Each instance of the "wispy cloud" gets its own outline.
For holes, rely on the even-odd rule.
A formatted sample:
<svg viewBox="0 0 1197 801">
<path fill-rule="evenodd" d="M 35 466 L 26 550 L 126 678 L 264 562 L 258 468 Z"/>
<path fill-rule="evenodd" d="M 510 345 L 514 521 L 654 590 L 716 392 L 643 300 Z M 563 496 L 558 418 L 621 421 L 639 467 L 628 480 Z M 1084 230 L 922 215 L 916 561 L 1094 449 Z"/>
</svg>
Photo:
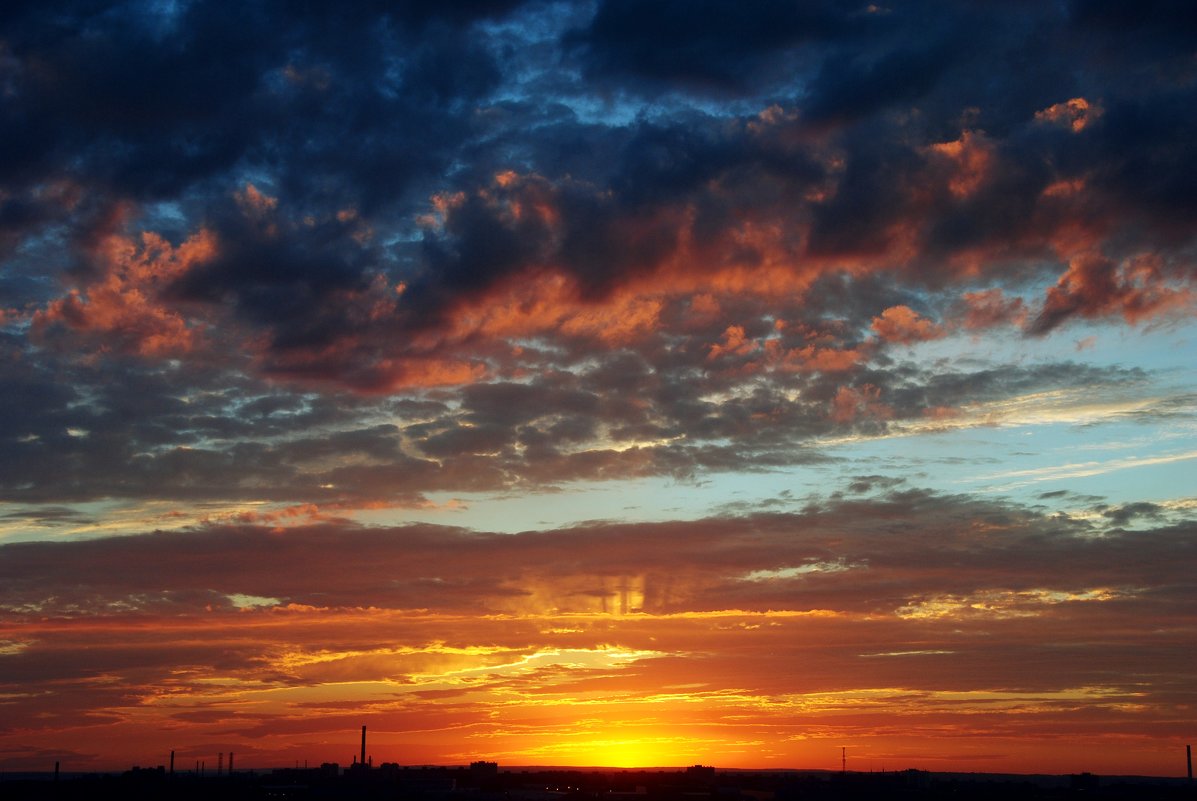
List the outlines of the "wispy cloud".
<svg viewBox="0 0 1197 801">
<path fill-rule="evenodd" d="M 1197 451 L 1186 452 L 1139 457 L 1133 456 L 1115 459 L 1101 460 L 1047 466 L 1039 468 L 1022 469 L 992 474 L 980 478 L 984 481 L 1007 482 L 995 488 L 1000 490 L 1013 488 L 1043 481 L 1056 481 L 1073 478 L 1089 477 L 1129 469 L 1169 464 L 1197 459 Z"/>
</svg>

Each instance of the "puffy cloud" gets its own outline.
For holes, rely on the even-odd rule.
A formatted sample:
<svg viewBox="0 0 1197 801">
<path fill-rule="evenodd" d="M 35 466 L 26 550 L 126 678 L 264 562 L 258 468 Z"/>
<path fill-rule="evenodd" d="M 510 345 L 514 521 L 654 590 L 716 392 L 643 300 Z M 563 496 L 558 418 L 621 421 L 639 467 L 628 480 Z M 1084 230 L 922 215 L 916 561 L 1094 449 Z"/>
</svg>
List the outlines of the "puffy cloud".
<svg viewBox="0 0 1197 801">
<path fill-rule="evenodd" d="M 900 344 L 909 344 L 941 338 L 946 334 L 942 328 L 906 306 L 894 306 L 886 309 L 872 321 L 872 328 L 879 338 L 885 341 Z"/>
<path fill-rule="evenodd" d="M 194 349 L 201 334 L 200 327 L 163 299 L 170 285 L 196 266 L 215 258 L 219 248 L 215 237 L 210 231 L 200 231 L 175 248 L 156 234 L 144 233 L 138 242 L 116 235 L 107 238 L 98 248 L 97 261 L 101 274 L 83 291 L 72 289 L 67 295 L 52 302 L 33 316 L 34 331 L 41 337 L 53 336 L 49 330 L 59 326 L 90 336 L 96 347 L 128 351 L 151 357 L 178 356 Z M 88 337 L 83 337 L 84 347 L 88 347 Z"/>
<path fill-rule="evenodd" d="M 750 352 L 758 346 L 754 343 L 746 340 L 743 326 L 729 326 L 724 333 L 723 343 L 716 343 L 710 346 L 708 359 L 715 359 L 724 354 L 735 355 L 742 355 Z"/>
<path fill-rule="evenodd" d="M 986 179 L 992 167 L 992 149 L 982 136 L 969 131 L 964 131 L 958 140 L 933 144 L 929 148 L 932 153 L 948 162 L 951 166 L 950 174 L 947 184 L 952 195 L 958 198 L 966 198 L 976 193 Z"/>
<path fill-rule="evenodd" d="M 1119 314 L 1131 324 L 1169 312 L 1187 312 L 1193 308 L 1194 296 L 1191 288 L 1168 283 L 1157 257 L 1146 255 L 1121 263 L 1093 254 L 1085 254 L 1072 260 L 1067 271 L 1062 275 L 1056 285 L 1048 289 L 1044 304 L 1030 328 L 1033 333 L 1046 333 L 1072 317 L 1096 318 Z"/>
<path fill-rule="evenodd" d="M 643 345 L 659 333 L 691 335 L 674 313 L 694 295 L 733 294 L 748 314 L 722 326 L 767 316 L 814 323 L 800 308 L 817 304 L 811 287 L 839 273 L 861 284 L 898 266 L 900 280 L 914 288 L 951 286 L 970 310 L 965 327 L 1018 316 L 1017 310 L 978 306 L 1016 258 L 1023 278 L 1058 277 L 1062 288 L 1048 298 L 1036 331 L 1090 304 L 1070 300 L 1084 282 L 1052 255 L 1076 260 L 1078 236 L 1092 255 L 1152 228 L 1154 210 L 1137 202 L 1125 181 L 1130 165 L 1113 151 L 1133 112 L 1113 86 L 1106 113 L 1068 86 L 1067 101 L 1040 102 L 1026 86 L 997 97 L 994 109 L 957 105 L 946 64 L 968 72 L 981 64 L 959 47 L 903 48 L 897 45 L 923 18 L 918 3 L 880 13 L 772 8 L 727 14 L 764 46 L 686 67 L 685 53 L 726 33 L 706 17 L 681 27 L 660 21 L 668 47 L 651 57 L 607 61 L 613 53 L 637 52 L 646 27 L 625 25 L 630 9 L 603 3 L 592 18 L 562 17 L 538 42 L 598 75 L 646 90 L 668 79 L 653 63 L 689 76 L 676 87 L 717 86 L 741 94 L 751 113 L 694 115 L 665 100 L 662 115 L 629 126 L 597 126 L 525 106 L 485 104 L 498 85 L 522 79 L 495 69 L 493 43 L 472 17 L 402 15 L 389 35 L 377 32 L 364 12 L 325 29 L 318 13 L 283 17 L 297 39 L 318 42 L 310 51 L 246 53 L 227 68 L 259 75 L 225 98 L 205 92 L 215 114 L 263 100 L 277 112 L 318 107 L 304 139 L 285 137 L 265 117 L 249 116 L 244 135 L 224 153 L 174 174 L 179 183 L 155 189 L 111 182 L 87 215 L 132 202 L 116 236 L 135 239 L 146 229 L 173 243 L 211 230 L 222 250 L 175 281 L 141 325 L 153 328 L 123 345 L 146 355 L 180 349 L 214 315 L 238 335 L 223 346 L 255 353 L 260 373 L 306 384 L 337 384 L 372 393 L 463 384 L 507 371 L 499 351 L 511 341 L 543 336 L 593 348 Z M 887 92 L 891 104 L 926 97 L 924 114 L 939 114 L 938 129 L 887 115 L 862 89 L 879 70 L 901 76 L 912 94 Z M 812 80 L 809 95 L 752 107 L 754 86 L 765 86 L 774 66 L 793 57 Z M 1015 42 L 1009 18 L 980 10 L 986 24 L 964 12 L 943 18 L 945 30 L 968 28 L 983 53 Z M 787 347 L 790 363 L 849 370 L 857 343 L 847 339 L 833 348 Z M 13 37 L 13 58 L 46 58 L 80 81 L 70 45 L 61 50 Z M 167 99 L 178 87 L 168 83 L 141 100 L 187 136 L 203 131 Z M 482 45 L 480 58 L 438 83 L 426 67 L 472 39 Z M 1164 254 L 1143 291 L 1185 290 L 1191 280 L 1178 261 Z M 43 316 L 83 321 L 85 301 L 98 319 L 101 306 L 83 295 L 45 300 Z M 426 36 L 398 84 L 380 66 L 416 29 Z M 1069 27 L 1104 17 L 1057 18 L 1040 11 L 1095 75 L 1103 71 Z M 58 216 L 79 248 L 89 241 L 84 206 L 62 194 Z M 887 309 L 911 304 L 893 301 L 853 311 L 849 324 L 868 327 L 873 319 L 899 338 Z M 109 135 L 129 153 L 151 147 L 145 132 L 113 121 Z M 1146 131 L 1161 159 L 1142 166 L 1166 180 L 1166 152 L 1179 153 L 1162 128 Z M 435 168 L 469 143 L 470 165 L 446 180 Z M 1127 307 L 1136 320 L 1177 307 L 1145 296 Z M 584 90 L 533 71 L 544 86 L 568 101 Z M 15 234 L 28 248 L 50 222 L 31 217 Z M 154 39 L 151 57 L 171 64 L 190 57 Z M 149 35 L 140 29 L 119 34 L 94 21 L 97 42 Z M 453 98 L 477 100 L 488 113 L 468 120 Z M 94 249 L 78 251 L 89 272 L 108 271 Z M 240 52 L 234 32 L 211 29 L 212 41 Z M 538 120 L 537 139 L 515 138 L 520 121 Z M 750 63 L 761 68 L 744 84 L 728 80 Z M 207 20 L 201 9 L 189 9 L 170 24 Z M 371 30 L 357 50 L 347 47 L 351 30 Z M 1077 142 L 1061 140 L 1052 125 L 1062 119 Z M 344 139 L 360 143 L 351 155 L 330 148 Z M 502 3 L 481 16 L 524 13 Z M 1045 55 L 1043 79 L 1063 80 Z M 387 191 L 378 177 L 385 172 L 400 180 Z M 398 118 L 427 123 L 396 130 Z M 345 115 L 348 108 L 373 108 L 370 115 Z"/>
<path fill-rule="evenodd" d="M 1035 113 L 1035 120 L 1048 124 L 1063 125 L 1074 132 L 1080 132 L 1101 115 L 1101 107 L 1090 104 L 1085 98 L 1073 98 L 1065 102 L 1056 104 Z"/>
</svg>

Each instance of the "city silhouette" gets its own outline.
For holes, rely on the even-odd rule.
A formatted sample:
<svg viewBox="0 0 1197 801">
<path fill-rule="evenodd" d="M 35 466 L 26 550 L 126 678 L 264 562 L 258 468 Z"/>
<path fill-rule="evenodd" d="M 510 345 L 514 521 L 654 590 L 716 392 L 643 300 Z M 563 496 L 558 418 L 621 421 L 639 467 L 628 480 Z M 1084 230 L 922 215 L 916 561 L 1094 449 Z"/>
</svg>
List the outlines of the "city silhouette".
<svg viewBox="0 0 1197 801">
<path fill-rule="evenodd" d="M 180 770 L 172 750 L 167 764 L 150 767 L 135 766 L 119 774 L 63 774 L 56 763 L 53 773 L 0 775 L 0 794 L 7 801 L 115 799 L 183 799 L 187 801 L 252 801 L 258 799 L 384 799 L 420 801 L 774 801 L 886 799 L 1051 801 L 1055 799 L 1110 799 L 1114 801 L 1193 799 L 1191 745 L 1185 748 L 1186 777 L 1101 776 L 1087 773 L 1060 776 L 930 772 L 916 769 L 870 772 L 849 771 L 843 750 L 841 771 L 787 770 L 722 770 L 710 765 L 652 769 L 521 767 L 503 768 L 495 761 L 478 760 L 464 766 L 406 766 L 386 761 L 375 766 L 368 751 L 367 727 L 362 725 L 359 749 L 348 766 L 329 761 L 316 765 L 235 771 L 233 754 L 218 753 L 214 770 L 203 760 L 197 760 L 193 769 Z"/>
</svg>

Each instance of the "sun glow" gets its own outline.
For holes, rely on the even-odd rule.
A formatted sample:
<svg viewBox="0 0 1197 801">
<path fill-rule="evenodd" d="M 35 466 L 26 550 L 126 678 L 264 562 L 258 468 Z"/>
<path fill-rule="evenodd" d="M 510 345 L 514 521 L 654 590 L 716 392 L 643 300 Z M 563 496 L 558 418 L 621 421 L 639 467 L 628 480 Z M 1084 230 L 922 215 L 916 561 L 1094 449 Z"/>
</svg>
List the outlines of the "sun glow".
<svg viewBox="0 0 1197 801">
<path fill-rule="evenodd" d="M 579 745 L 577 752 L 585 764 L 605 767 L 628 768 L 669 767 L 680 761 L 667 742 L 657 738 L 631 738 L 627 739 L 595 740 L 585 745 Z"/>
</svg>

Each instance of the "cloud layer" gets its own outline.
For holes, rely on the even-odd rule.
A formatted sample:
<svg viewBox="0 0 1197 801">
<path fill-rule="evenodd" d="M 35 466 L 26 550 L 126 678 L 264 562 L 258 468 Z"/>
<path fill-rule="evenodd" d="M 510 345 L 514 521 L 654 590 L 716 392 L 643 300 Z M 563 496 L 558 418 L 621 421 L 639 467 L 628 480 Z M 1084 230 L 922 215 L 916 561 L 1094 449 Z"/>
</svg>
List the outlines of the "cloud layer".
<svg viewBox="0 0 1197 801">
<path fill-rule="evenodd" d="M 1183 11 L 1145 8 L 1133 26 L 1097 4 L 1031 10 L 761 5 L 749 10 L 715 3 L 702 16 L 612 1 L 593 10 L 567 4 L 475 3 L 450 12 L 415 6 L 387 13 L 259 4 L 235 23 L 210 3 L 171 7 L 12 7 L 0 33 L 6 94 L 2 226 L 6 396 L 20 400 L 5 444 L 20 472 L 3 478 L 0 493 L 16 503 L 138 495 L 279 497 L 282 482 L 303 502 L 409 501 L 432 487 L 462 491 L 611 475 L 672 474 L 786 457 L 760 452 L 753 440 L 798 443 L 843 427 L 873 429 L 989 396 L 937 397 L 932 377 L 896 375 L 891 354 L 911 344 L 1009 329 L 1036 338 L 1080 320 L 1121 320 L 1137 326 L 1192 312 L 1191 148 L 1184 116 L 1195 106 Z M 335 476 L 301 463 L 313 449 L 343 457 Z M 535 395 L 495 418 L 489 396 Z M 293 433 L 319 424 L 319 445 Z M 1020 69 L 993 71 L 997 59 L 1016 59 Z"/>
<path fill-rule="evenodd" d="M 421 743 L 418 732 L 456 729 L 450 756 L 497 755 L 505 761 L 536 759 L 577 738 L 572 759 L 623 724 L 645 729 L 667 725 L 728 748 L 728 760 L 817 760 L 830 738 L 860 737 L 876 755 L 905 747 L 888 726 L 910 727 L 964 761 L 946 742 L 965 733 L 1010 751 L 996 765 L 1017 765 L 1017 740 L 1037 732 L 1087 729 L 1086 719 L 1100 720 L 1102 739 L 1138 751 L 1143 741 L 1184 735 L 1190 698 L 1188 644 L 1193 622 L 1193 580 L 1182 555 L 1197 546 L 1193 525 L 1097 535 L 1092 527 L 999 505 L 914 491 L 828 501 L 802 511 L 651 525 L 598 525 L 508 536 L 426 526 L 380 529 L 327 525 L 279 530 L 244 525 L 66 543 L 2 545 L 6 741 L 80 748 L 102 730 L 130 735 L 148 726 L 197 750 L 210 742 L 259 760 L 331 746 L 361 721 L 377 732 L 378 753 L 402 761 L 446 747 L 436 735 Z M 542 730 L 526 731 L 532 720 L 556 720 Z M 594 707 L 580 721 L 570 717 L 576 706 Z"/>
</svg>

